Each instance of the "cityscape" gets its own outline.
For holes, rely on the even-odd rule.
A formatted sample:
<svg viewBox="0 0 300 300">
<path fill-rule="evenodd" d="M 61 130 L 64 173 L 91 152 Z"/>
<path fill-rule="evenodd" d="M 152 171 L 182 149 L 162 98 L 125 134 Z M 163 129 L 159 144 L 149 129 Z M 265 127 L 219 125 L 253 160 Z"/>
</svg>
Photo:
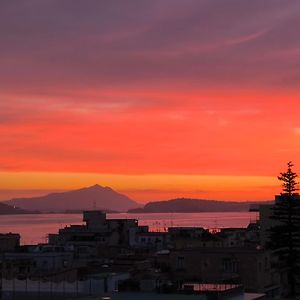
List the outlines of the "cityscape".
<svg viewBox="0 0 300 300">
<path fill-rule="evenodd" d="M 1 264 L 2 278 L 1 285 L 2 299 L 98 299 L 140 299 L 145 297 L 151 299 L 168 299 L 172 297 L 179 299 L 279 299 L 283 296 L 296 296 L 299 290 L 298 280 L 299 276 L 298 271 L 299 247 L 300 197 L 297 191 L 297 174 L 292 171 L 293 164 L 289 161 L 286 172 L 282 172 L 278 178 L 283 184 L 283 192 L 277 196 L 272 204 L 262 204 L 258 206 L 259 218 L 250 222 L 244 227 L 207 228 L 192 226 L 174 226 L 166 228 L 150 228 L 146 225 L 140 225 L 138 219 L 130 218 L 108 218 L 105 212 L 96 209 L 84 211 L 82 215 L 83 224 L 77 225 L 71 224 L 60 229 L 55 233 L 49 233 L 46 243 L 26 244 L 21 246 L 19 233 L 5 233 L 0 235 L 2 259 Z"/>
<path fill-rule="evenodd" d="M 170 300 L 261 300 L 270 299 L 287 300 L 300 298 L 300 101 L 300 41 L 298 33 L 300 26 L 300 2 L 295 0 L 153 0 L 149 1 L 135 0 L 0 0 L 0 300 Z"/>
</svg>

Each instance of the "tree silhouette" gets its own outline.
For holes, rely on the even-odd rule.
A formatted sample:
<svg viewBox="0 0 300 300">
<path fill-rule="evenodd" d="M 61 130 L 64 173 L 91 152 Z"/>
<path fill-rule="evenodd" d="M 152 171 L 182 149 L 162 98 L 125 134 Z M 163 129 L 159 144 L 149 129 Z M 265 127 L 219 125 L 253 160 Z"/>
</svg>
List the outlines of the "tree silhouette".
<svg viewBox="0 0 300 300">
<path fill-rule="evenodd" d="M 299 195 L 297 192 L 298 188 L 297 175 L 292 169 L 293 165 L 292 162 L 288 162 L 286 172 L 282 172 L 278 178 L 282 183 L 282 187 L 283 189 L 281 195 L 277 199 L 273 209 L 273 214 L 272 218 L 275 224 L 271 228 L 270 245 L 278 259 L 281 272 L 286 271 L 288 276 L 289 292 L 291 297 L 295 297 L 298 283 L 297 279 L 299 275 L 300 252 L 300 200 Z"/>
<path fill-rule="evenodd" d="M 298 177 L 297 173 L 293 172 L 292 169 L 293 165 L 292 162 L 288 162 L 287 166 L 288 166 L 287 172 L 281 172 L 279 177 L 278 175 L 278 180 L 282 181 L 283 193 L 280 194 L 282 195 L 286 195 L 290 197 L 295 195 L 299 195 L 298 193 L 294 193 L 299 190 L 297 186 L 298 185 L 298 181 L 297 183 L 296 179 Z"/>
</svg>

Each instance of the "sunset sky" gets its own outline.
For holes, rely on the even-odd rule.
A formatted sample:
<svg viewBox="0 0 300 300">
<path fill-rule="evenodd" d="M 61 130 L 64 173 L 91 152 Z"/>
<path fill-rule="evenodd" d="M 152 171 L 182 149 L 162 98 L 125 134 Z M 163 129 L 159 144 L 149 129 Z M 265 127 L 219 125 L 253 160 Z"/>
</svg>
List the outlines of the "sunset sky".
<svg viewBox="0 0 300 300">
<path fill-rule="evenodd" d="M 0 2 L 0 201 L 13 197 L 39 195 L 54 191 L 62 191 L 97 184 L 109 186 L 141 202 L 179 197 L 187 197 L 228 200 L 271 200 L 281 189 L 276 177 L 285 168 L 288 160 L 295 162 L 295 171 L 300 172 L 300 0 L 225 0 L 121 0 L 117 1 L 85 0 L 11 0 Z"/>
</svg>

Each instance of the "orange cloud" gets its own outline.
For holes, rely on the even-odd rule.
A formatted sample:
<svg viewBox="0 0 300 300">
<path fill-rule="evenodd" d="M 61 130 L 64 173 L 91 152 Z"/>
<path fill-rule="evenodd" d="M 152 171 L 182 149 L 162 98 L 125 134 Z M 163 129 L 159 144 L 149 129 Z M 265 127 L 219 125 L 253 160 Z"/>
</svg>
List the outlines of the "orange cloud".
<svg viewBox="0 0 300 300">
<path fill-rule="evenodd" d="M 58 4 L 54 1 L 46 4 L 36 0 L 16 6 L 9 2 L 0 4 L 1 47 L 0 52 L 0 169 L 11 181 L 5 180 L 2 189 L 23 189 L 19 174 L 26 174 L 36 186 L 26 187 L 32 189 L 66 189 L 70 186 L 65 173 L 86 178 L 77 180 L 76 187 L 95 183 L 95 175 L 108 185 L 114 186 L 140 199 L 156 198 L 187 195 L 222 199 L 271 198 L 274 184 L 269 183 L 284 167 L 286 161 L 293 160 L 296 166 L 300 163 L 299 116 L 299 44 L 295 37 L 298 33 L 300 4 L 252 0 L 242 5 L 205 1 L 189 1 L 184 5 L 178 0 L 151 1 L 142 4 L 138 1 L 122 4 L 92 2 L 88 4 Z M 173 176 L 182 180 L 170 187 L 166 181 Z M 212 176 L 203 184 L 189 176 L 201 179 L 206 176 Z M 233 177 L 238 180 L 230 181 L 220 176 Z M 136 175 L 144 178 L 138 185 Z M 54 176 L 61 179 L 56 187 Z M 47 175 L 38 180 L 40 172 Z M 153 175 L 153 184 L 147 183 Z M 115 178 L 123 178 L 123 184 Z M 217 185 L 209 185 L 217 179 Z M 235 184 L 241 180 L 244 184 Z"/>
</svg>

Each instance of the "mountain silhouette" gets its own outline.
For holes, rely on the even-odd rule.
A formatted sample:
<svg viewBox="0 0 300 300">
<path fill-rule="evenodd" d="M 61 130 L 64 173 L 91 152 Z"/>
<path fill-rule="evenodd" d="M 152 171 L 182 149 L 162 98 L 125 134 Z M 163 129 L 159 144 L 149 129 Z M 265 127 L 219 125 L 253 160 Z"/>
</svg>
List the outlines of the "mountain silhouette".
<svg viewBox="0 0 300 300">
<path fill-rule="evenodd" d="M 120 212 L 139 207 L 139 204 L 132 200 L 128 197 L 115 191 L 109 187 L 103 187 L 97 184 L 96 185 L 66 192 L 54 193 L 44 196 L 28 198 L 17 198 L 6 201 L 4 203 L 24 209 L 45 212 L 75 211 L 97 209 L 107 210 Z"/>
<path fill-rule="evenodd" d="M 147 203 L 143 208 L 137 208 L 129 210 L 130 213 L 155 213 L 184 212 L 222 212 L 247 211 L 250 209 L 258 208 L 259 204 L 267 203 L 271 203 L 271 201 L 257 202 L 259 201 L 243 202 L 220 201 L 214 200 L 195 199 L 181 198 L 168 200 L 152 202 Z"/>
<path fill-rule="evenodd" d="M 21 209 L 10 206 L 0 202 L 0 215 L 15 214 L 23 214 L 30 213 Z"/>
</svg>

